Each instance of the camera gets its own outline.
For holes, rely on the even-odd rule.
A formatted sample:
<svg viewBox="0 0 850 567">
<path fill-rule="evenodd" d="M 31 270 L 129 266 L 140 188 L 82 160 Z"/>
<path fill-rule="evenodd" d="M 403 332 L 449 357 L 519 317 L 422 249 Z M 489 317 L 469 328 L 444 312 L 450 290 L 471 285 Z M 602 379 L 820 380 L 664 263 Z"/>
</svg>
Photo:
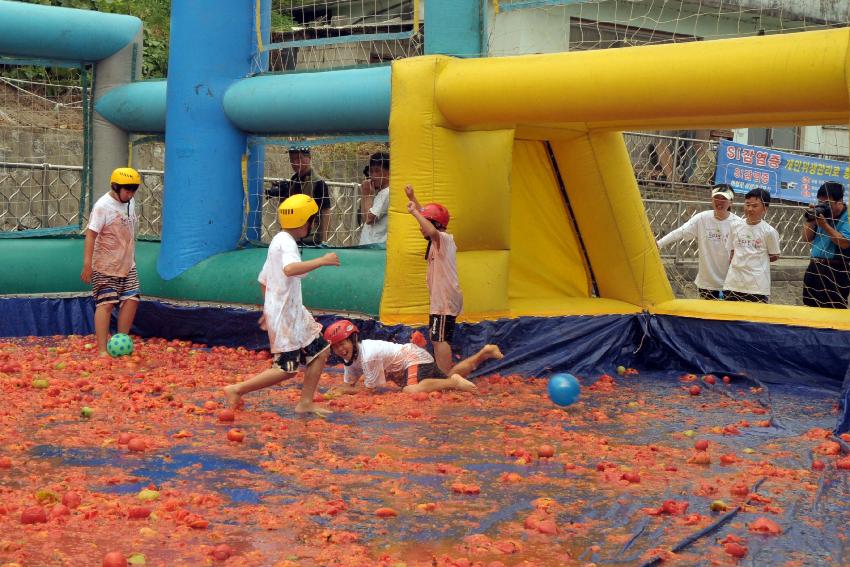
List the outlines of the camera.
<svg viewBox="0 0 850 567">
<path fill-rule="evenodd" d="M 830 220 L 832 216 L 831 209 L 829 202 L 820 202 L 815 205 L 810 207 L 804 211 L 804 216 L 807 221 L 815 221 L 817 216 L 822 216 Z"/>
<path fill-rule="evenodd" d="M 289 196 L 290 188 L 290 180 L 282 180 L 278 181 L 272 181 L 269 186 L 265 191 L 266 196 L 269 198 L 284 198 Z"/>
</svg>

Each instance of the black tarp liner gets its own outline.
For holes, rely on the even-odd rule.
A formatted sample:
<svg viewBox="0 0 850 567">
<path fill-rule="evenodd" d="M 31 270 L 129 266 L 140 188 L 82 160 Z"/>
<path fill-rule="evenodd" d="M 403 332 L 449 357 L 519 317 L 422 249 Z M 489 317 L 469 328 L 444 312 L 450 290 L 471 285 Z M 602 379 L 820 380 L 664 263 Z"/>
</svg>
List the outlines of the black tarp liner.
<svg viewBox="0 0 850 567">
<path fill-rule="evenodd" d="M 452 349 L 461 358 L 472 355 L 487 342 L 499 345 L 506 357 L 479 368 L 478 374 L 498 373 L 540 377 L 561 371 L 587 375 L 612 371 L 619 365 L 644 369 L 757 376 L 761 382 L 825 387 L 841 394 L 840 408 L 847 411 L 850 394 L 850 332 L 795 326 L 747 322 L 720 321 L 640 313 L 631 315 L 570 316 L 546 318 L 527 317 L 458 325 Z M 138 336 L 186 340 L 211 346 L 242 346 L 252 349 L 269 348 L 266 334 L 257 325 L 259 310 L 213 306 L 183 306 L 146 299 L 139 307 L 133 331 Z M 0 298 L 0 336 L 43 336 L 93 333 L 93 303 L 90 297 L 58 298 L 15 298 Z M 413 329 L 400 325 L 386 327 L 373 320 L 354 319 L 361 330 L 361 336 L 401 342 L 409 341 Z M 850 426 L 850 411 L 841 415 L 842 432 Z M 325 325 L 339 317 L 321 314 L 316 318 Z"/>
</svg>

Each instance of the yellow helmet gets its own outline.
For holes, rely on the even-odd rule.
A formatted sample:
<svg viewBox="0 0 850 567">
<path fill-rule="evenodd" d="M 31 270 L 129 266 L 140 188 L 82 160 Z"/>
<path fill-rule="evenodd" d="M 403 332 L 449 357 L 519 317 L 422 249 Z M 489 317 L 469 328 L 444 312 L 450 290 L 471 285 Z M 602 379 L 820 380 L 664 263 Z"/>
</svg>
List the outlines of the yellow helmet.
<svg viewBox="0 0 850 567">
<path fill-rule="evenodd" d="M 315 200 L 308 195 L 302 194 L 295 194 L 284 200 L 278 207 L 278 218 L 281 227 L 287 229 L 299 228 L 308 222 L 319 210 L 318 206 Z"/>
<path fill-rule="evenodd" d="M 114 183 L 118 185 L 141 185 L 141 178 L 139 173 L 135 169 L 128 167 L 121 167 L 123 168 L 118 168 L 113 171 L 110 178 L 110 183 Z"/>
</svg>

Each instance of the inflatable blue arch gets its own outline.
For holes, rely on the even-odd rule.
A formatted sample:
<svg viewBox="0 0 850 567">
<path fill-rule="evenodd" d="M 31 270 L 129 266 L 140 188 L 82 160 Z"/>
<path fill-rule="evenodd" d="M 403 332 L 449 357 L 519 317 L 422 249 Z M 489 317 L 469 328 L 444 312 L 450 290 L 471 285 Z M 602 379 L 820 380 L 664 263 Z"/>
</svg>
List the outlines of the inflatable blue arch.
<svg viewBox="0 0 850 567">
<path fill-rule="evenodd" d="M 256 279 L 266 250 L 244 245 L 243 225 L 247 222 L 249 238 L 258 234 L 259 187 L 265 156 L 248 142 L 252 135 L 307 136 L 388 132 L 393 159 L 392 188 L 414 183 L 422 200 L 440 200 L 452 209 L 461 282 L 468 307 L 455 349 L 466 354 L 486 342 L 500 343 L 510 354 L 490 371 L 545 374 L 562 369 L 594 373 L 619 364 L 688 369 L 699 372 L 752 372 L 767 380 L 841 383 L 850 360 L 850 315 L 845 311 L 674 299 L 653 240 L 621 131 L 846 122 L 850 105 L 846 72 L 850 43 L 848 29 L 625 49 L 477 59 L 481 42 L 479 1 L 430 0 L 426 7 L 426 55 L 397 61 L 390 66 L 303 73 L 266 74 L 262 45 L 269 35 L 270 2 L 173 2 L 168 80 L 136 81 L 142 22 L 132 17 L 0 1 L 0 56 L 96 63 L 93 183 L 103 192 L 110 169 L 127 164 L 128 133 L 165 133 L 166 163 L 162 241 L 138 243 L 138 266 L 145 300 L 135 323 L 139 335 L 189 338 L 211 344 L 264 345 L 251 307 L 261 302 Z M 304 283 L 305 303 L 319 313 L 359 315 L 371 332 L 404 336 L 428 319 L 421 236 L 405 210 L 404 195 L 392 192 L 387 250 L 339 249 L 341 268 L 313 272 Z M 24 238 L 1 234 L 0 335 L 34 335 L 92 332 L 91 307 L 79 278 L 83 244 L 77 237 Z M 748 93 L 687 89 L 691 84 L 719 84 L 742 73 L 750 77 Z M 663 88 L 644 79 L 655 71 L 675 74 L 681 79 Z M 784 81 L 786 69 L 795 69 L 796 81 Z M 798 84 L 819 84 L 817 90 L 798 89 Z M 304 249 L 305 259 L 324 251 Z"/>
</svg>

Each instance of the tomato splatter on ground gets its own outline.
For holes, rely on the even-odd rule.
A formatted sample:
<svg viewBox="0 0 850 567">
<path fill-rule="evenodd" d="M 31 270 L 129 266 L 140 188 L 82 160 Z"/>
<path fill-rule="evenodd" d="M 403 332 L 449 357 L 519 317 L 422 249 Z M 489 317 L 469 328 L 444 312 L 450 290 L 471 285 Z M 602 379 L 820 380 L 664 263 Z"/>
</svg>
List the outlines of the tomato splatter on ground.
<svg viewBox="0 0 850 567">
<path fill-rule="evenodd" d="M 300 378 L 245 397 L 246 406 L 232 414 L 224 410 L 221 388 L 268 367 L 268 353 L 136 338 L 136 354 L 123 358 L 97 358 L 90 347 L 92 337 L 43 338 L 0 342 L 0 385 L 5 402 L 0 410 L 0 565 L 101 565 L 110 552 L 147 565 L 405 566 L 639 564 L 661 558 L 669 564 L 733 565 L 742 560 L 771 565 L 847 564 L 849 549 L 845 527 L 850 521 L 850 472 L 842 467 L 847 442 L 832 437 L 836 393 L 819 389 L 766 387 L 741 377 L 719 380 L 670 373 L 624 372 L 618 375 L 580 377 L 583 387 L 580 402 L 560 409 L 547 400 L 545 380 L 519 376 L 478 377 L 479 392 L 409 396 L 394 390 L 325 400 L 335 413 L 326 419 L 300 417 L 292 412 L 300 391 Z M 322 376 L 321 391 L 341 382 L 340 370 L 332 368 Z M 697 397 L 681 384 L 699 379 L 702 385 Z"/>
</svg>

